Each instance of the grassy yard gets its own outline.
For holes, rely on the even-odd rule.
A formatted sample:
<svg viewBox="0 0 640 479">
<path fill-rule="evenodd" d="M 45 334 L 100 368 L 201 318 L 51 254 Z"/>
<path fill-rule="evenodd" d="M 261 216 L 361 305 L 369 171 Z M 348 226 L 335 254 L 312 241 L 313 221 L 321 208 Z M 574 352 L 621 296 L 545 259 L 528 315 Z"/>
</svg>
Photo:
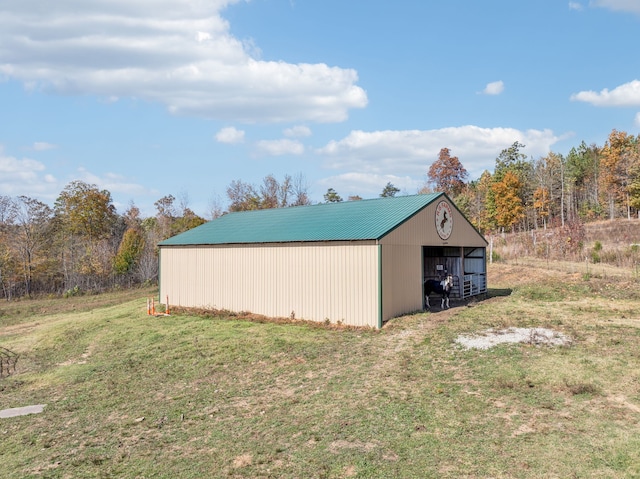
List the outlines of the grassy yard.
<svg viewBox="0 0 640 479">
<path fill-rule="evenodd" d="M 489 268 L 491 298 L 474 304 L 398 318 L 387 323 L 381 331 L 336 330 L 302 324 L 274 324 L 182 314 L 156 318 L 146 316 L 146 298 L 154 293 L 148 289 L 116 294 L 0 304 L 0 345 L 21 354 L 16 373 L 0 381 L 0 409 L 46 403 L 44 413 L 0 420 L 0 465 L 2 477 L 101 478 L 445 478 L 640 478 L 640 284 L 632 278 L 600 277 L 528 265 L 494 264 Z M 554 347 L 508 344 L 485 350 L 464 350 L 454 342 L 458 335 L 511 326 L 552 328 L 573 338 L 572 346 Z"/>
</svg>

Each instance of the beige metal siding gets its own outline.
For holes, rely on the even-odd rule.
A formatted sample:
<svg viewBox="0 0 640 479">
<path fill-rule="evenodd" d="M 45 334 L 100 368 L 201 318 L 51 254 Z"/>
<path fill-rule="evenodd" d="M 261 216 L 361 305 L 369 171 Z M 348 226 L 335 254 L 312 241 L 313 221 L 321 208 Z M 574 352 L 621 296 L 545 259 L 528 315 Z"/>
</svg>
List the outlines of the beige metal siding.
<svg viewBox="0 0 640 479">
<path fill-rule="evenodd" d="M 292 313 L 299 319 L 322 321 L 328 319 L 333 322 L 341 321 L 345 324 L 376 327 L 378 318 L 378 248 L 374 242 L 309 243 L 184 247 L 162 247 L 161 252 L 160 296 L 164 299 L 168 294 L 170 305 L 245 311 L 273 317 L 290 317 Z"/>
<path fill-rule="evenodd" d="M 414 312 L 422 309 L 422 270 L 421 261 L 422 255 L 420 246 L 408 245 L 384 245 L 382 255 L 382 262 L 383 320 L 385 321 L 403 314 Z"/>
</svg>

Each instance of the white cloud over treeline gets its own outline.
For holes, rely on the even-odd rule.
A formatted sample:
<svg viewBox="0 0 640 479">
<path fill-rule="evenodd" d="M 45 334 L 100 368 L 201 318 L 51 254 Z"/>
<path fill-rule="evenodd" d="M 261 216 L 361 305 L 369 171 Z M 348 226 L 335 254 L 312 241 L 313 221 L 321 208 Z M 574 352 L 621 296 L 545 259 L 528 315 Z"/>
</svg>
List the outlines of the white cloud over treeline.
<svg viewBox="0 0 640 479">
<path fill-rule="evenodd" d="M 53 175 L 46 173 L 46 166 L 41 162 L 28 158 L 21 159 L 11 156 L 5 154 L 4 147 L 0 144 L 0 191 L 3 195 L 12 196 L 17 196 L 25 194 L 25 188 L 30 194 L 47 196 L 51 191 L 51 185 L 55 184 L 56 180 Z"/>
<path fill-rule="evenodd" d="M 510 146 L 516 141 L 526 146 L 524 153 L 533 157 L 546 155 L 551 150 L 553 145 L 561 139 L 550 130 L 529 130 L 523 131 L 511 128 L 483 128 L 470 125 L 429 130 L 353 131 L 342 140 L 330 142 L 316 152 L 324 157 L 328 168 L 346 170 L 364 175 L 384 175 L 391 171 L 400 177 L 420 178 L 425 176 L 429 165 L 438 158 L 441 148 L 450 148 L 452 156 L 457 156 L 470 175 L 470 179 L 478 178 L 485 169 L 492 170 L 495 160 L 502 150 Z"/>
</svg>

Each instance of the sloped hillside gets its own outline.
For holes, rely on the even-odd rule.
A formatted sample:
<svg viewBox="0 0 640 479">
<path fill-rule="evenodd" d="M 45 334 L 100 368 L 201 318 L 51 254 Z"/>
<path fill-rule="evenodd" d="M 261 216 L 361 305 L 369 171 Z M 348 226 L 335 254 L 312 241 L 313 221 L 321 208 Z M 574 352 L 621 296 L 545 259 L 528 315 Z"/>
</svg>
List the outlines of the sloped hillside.
<svg viewBox="0 0 640 479">
<path fill-rule="evenodd" d="M 618 219 L 581 224 L 567 224 L 563 227 L 534 230 L 528 232 L 497 235 L 487 238 L 493 242 L 492 252 L 494 260 L 512 260 L 524 257 L 561 261 L 575 261 L 607 264 L 637 270 L 640 274 L 640 219 Z"/>
<path fill-rule="evenodd" d="M 602 221 L 584 224 L 585 234 L 585 241 L 586 245 L 590 246 L 598 240 L 604 245 L 622 247 L 629 246 L 633 244 L 640 244 L 640 219 L 625 220 L 619 219 L 618 220 Z"/>
</svg>

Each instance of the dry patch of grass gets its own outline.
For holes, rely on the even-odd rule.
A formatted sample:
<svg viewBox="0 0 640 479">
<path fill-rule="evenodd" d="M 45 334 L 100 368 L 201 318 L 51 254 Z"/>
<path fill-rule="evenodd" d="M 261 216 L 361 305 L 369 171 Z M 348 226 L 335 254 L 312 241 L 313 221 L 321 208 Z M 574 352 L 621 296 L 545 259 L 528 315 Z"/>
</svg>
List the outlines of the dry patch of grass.
<svg viewBox="0 0 640 479">
<path fill-rule="evenodd" d="M 562 267 L 580 271 L 583 274 L 601 276 L 620 275 L 630 275 L 636 279 L 640 278 L 640 220 L 619 219 L 586 223 L 582 224 L 569 222 L 564 227 L 560 227 L 494 236 L 493 241 L 494 246 L 493 251 L 496 258 L 511 261 L 518 261 L 523 258 L 528 262 L 545 263 L 548 267 L 555 268 Z"/>
<path fill-rule="evenodd" d="M 0 302 L 0 335 L 7 334 L 13 331 L 18 331 L 23 328 L 30 329 L 38 325 L 41 319 L 54 315 L 85 312 L 118 305 L 141 298 L 157 296 L 157 288 L 146 287 L 123 290 L 100 294 L 91 294 L 64 298 L 56 297 L 44 298 L 33 300 L 26 298 Z M 8 326 L 16 325 L 13 329 Z"/>
</svg>

